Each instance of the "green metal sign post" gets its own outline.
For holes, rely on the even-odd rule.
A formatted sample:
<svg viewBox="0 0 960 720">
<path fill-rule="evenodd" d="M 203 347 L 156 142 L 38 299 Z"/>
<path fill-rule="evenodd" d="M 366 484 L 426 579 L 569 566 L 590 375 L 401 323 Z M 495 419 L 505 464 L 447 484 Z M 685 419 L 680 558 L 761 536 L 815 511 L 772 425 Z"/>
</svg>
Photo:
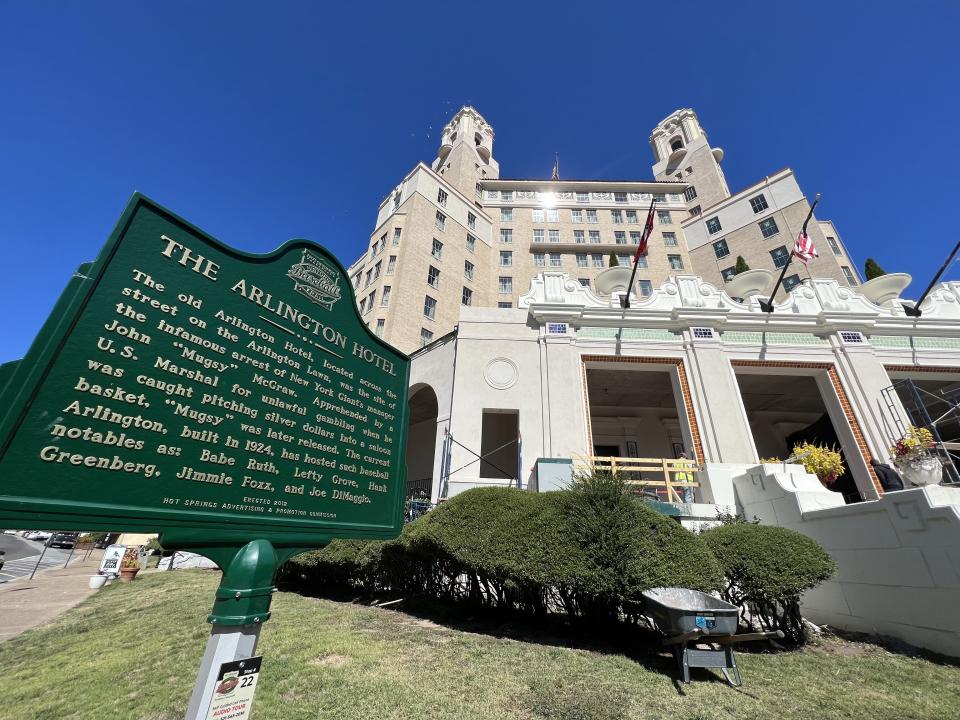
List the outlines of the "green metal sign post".
<svg viewBox="0 0 960 720">
<path fill-rule="evenodd" d="M 137 193 L 95 262 L 79 267 L 25 358 L 0 366 L 0 523 L 5 527 L 157 532 L 165 549 L 194 551 L 212 559 L 224 571 L 209 620 L 215 626 L 204 662 L 224 661 L 223 647 L 233 647 L 231 661 L 252 655 L 261 624 L 268 619 L 275 569 L 293 554 L 327 544 L 333 537 L 390 539 L 401 531 L 404 492 L 409 358 L 373 335 L 359 316 L 349 279 L 340 263 L 320 245 L 292 240 L 267 255 L 251 255 L 231 249 Z M 198 685 L 187 717 L 200 717 L 209 704 L 211 688 Z"/>
</svg>

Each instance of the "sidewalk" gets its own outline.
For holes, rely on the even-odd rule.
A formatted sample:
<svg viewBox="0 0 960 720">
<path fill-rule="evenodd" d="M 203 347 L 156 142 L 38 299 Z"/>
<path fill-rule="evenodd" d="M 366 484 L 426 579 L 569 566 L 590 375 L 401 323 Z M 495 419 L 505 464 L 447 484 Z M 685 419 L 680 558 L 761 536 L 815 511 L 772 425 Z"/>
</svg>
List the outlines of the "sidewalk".
<svg viewBox="0 0 960 720">
<path fill-rule="evenodd" d="M 10 639 L 29 629 L 48 623 L 95 592 L 88 587 L 89 577 L 97 572 L 103 550 L 95 550 L 86 561 L 79 560 L 71 563 L 67 568 L 50 569 L 38 573 L 32 580 L 22 578 L 0 585 L 0 642 Z"/>
</svg>

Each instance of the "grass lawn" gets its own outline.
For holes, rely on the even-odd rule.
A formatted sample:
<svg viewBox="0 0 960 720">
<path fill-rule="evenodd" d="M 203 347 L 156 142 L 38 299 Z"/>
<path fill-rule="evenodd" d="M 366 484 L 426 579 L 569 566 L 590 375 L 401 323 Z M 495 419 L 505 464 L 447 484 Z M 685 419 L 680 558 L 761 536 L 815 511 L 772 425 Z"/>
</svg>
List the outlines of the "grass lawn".
<svg viewBox="0 0 960 720">
<path fill-rule="evenodd" d="M 776 654 L 737 653 L 745 683 L 742 689 L 729 688 L 714 671 L 696 671 L 697 682 L 677 688 L 672 658 L 650 651 L 628 657 L 620 653 L 562 647 L 545 638 L 529 642 L 458 630 L 398 612 L 279 593 L 273 602 L 274 618 L 266 624 L 259 649 L 266 656 L 253 714 L 255 720 L 441 718 L 578 720 L 760 718 L 866 718 L 870 720 L 960 717 L 960 666 L 893 654 L 877 646 L 827 638 L 802 651 Z M 182 717 L 210 626 L 205 623 L 219 575 L 195 570 L 143 575 L 132 584 L 114 585 L 102 590 L 54 624 L 0 644 L 3 689 L 0 718 L 14 720 L 63 720 L 68 718 L 178 720 Z"/>
</svg>

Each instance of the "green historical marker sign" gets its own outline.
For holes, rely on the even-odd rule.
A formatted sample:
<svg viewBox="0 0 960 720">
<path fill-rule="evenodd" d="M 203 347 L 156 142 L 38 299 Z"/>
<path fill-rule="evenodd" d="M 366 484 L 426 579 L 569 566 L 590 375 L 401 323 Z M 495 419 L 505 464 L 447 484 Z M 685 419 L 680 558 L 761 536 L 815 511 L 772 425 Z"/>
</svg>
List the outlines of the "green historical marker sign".
<svg viewBox="0 0 960 720">
<path fill-rule="evenodd" d="M 404 492 L 409 358 L 372 335 L 359 316 L 345 269 L 322 246 L 295 240 L 266 255 L 251 255 L 229 248 L 140 195 L 135 195 L 98 259 L 77 272 L 25 359 L 0 370 L 0 522 L 3 526 L 160 532 L 167 548 L 230 548 L 230 554 L 215 557 L 222 565 L 246 542 L 263 539 L 279 550 L 321 546 L 334 537 L 390 538 L 400 533 Z"/>
</svg>

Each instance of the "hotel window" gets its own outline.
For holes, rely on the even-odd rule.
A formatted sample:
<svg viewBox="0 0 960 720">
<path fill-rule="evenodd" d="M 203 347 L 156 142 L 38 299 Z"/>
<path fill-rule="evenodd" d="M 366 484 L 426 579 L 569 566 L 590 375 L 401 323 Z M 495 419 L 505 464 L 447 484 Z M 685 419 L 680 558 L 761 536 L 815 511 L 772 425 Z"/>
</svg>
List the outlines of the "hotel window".
<svg viewBox="0 0 960 720">
<path fill-rule="evenodd" d="M 647 280 L 639 280 L 637 284 L 638 286 L 639 294 L 643 297 L 649 297 L 652 293 L 652 285 L 651 281 Z"/>
<path fill-rule="evenodd" d="M 548 232 L 549 243 L 560 243 L 560 231 L 557 229 L 549 229 Z"/>
<path fill-rule="evenodd" d="M 642 233 L 635 231 L 630 231 L 630 237 L 631 243 L 635 244 L 639 244 L 641 239 Z"/>
<path fill-rule="evenodd" d="M 372 280 L 373 270 L 371 269 L 367 271 L 365 278 L 364 288 L 368 287 L 370 284 Z"/>
<path fill-rule="evenodd" d="M 617 258 L 618 265 L 622 267 L 630 267 L 630 255 L 623 255 L 621 254 L 616 256 Z"/>
<path fill-rule="evenodd" d="M 463 287 L 462 292 L 462 306 L 471 306 L 472 302 L 472 297 L 473 293 L 472 289 L 467 287 Z"/>
<path fill-rule="evenodd" d="M 439 282 L 440 271 L 436 268 L 432 266 L 429 266 L 428 271 L 427 284 L 434 288 L 438 288 Z"/>
<path fill-rule="evenodd" d="M 438 259 L 442 259 L 443 243 L 438 240 L 434 238 L 432 241 L 431 255 Z"/>
<path fill-rule="evenodd" d="M 675 232 L 662 232 L 663 237 L 664 245 L 671 247 L 676 247 L 678 244 Z"/>
<path fill-rule="evenodd" d="M 467 224 L 469 229 L 475 229 L 476 225 L 476 216 L 472 213 L 468 211 L 467 218 Z"/>
<path fill-rule="evenodd" d="M 726 282 L 730 281 L 737 273 L 735 266 L 732 266 L 721 271 L 722 278 Z"/>
<path fill-rule="evenodd" d="M 391 286 L 384 286 L 382 291 L 380 307 L 388 307 L 391 293 Z"/>
<path fill-rule="evenodd" d="M 721 223 L 717 217 L 713 217 L 706 220 L 706 226 L 708 233 L 712 234 L 716 234 L 722 230 Z"/>
<path fill-rule="evenodd" d="M 435 316 L 435 312 L 437 303 L 435 299 L 429 296 L 425 296 L 423 313 L 426 318 L 433 319 Z"/>
<path fill-rule="evenodd" d="M 474 280 L 475 268 L 474 264 L 468 261 L 465 261 L 464 266 L 464 276 L 469 280 Z"/>
<path fill-rule="evenodd" d="M 835 255 L 840 256 L 842 252 L 837 242 L 834 238 L 830 236 L 826 236 L 827 241 Z"/>
<path fill-rule="evenodd" d="M 671 269 L 676 270 L 682 270 L 684 267 L 681 255 L 675 255 L 671 254 L 667 256 L 669 264 Z"/>
<path fill-rule="evenodd" d="M 359 288 L 359 287 L 361 280 L 361 275 L 359 272 L 358 274 L 354 275 L 352 279 L 353 288 L 355 289 Z"/>
<path fill-rule="evenodd" d="M 592 254 L 591 256 L 592 266 L 595 268 L 604 268 L 604 256 L 601 254 Z"/>
<path fill-rule="evenodd" d="M 653 193 L 653 200 L 656 202 L 665 202 L 666 200 L 666 194 L 664 193 Z"/>
<path fill-rule="evenodd" d="M 587 223 L 594 224 L 598 223 L 597 211 L 595 210 L 588 209 L 586 213 Z"/>
<path fill-rule="evenodd" d="M 561 267 L 561 253 L 550 253 L 550 267 Z"/>
<path fill-rule="evenodd" d="M 783 285 L 785 291 L 789 292 L 795 287 L 801 283 L 801 280 L 798 274 L 795 274 L 784 278 Z"/>
<path fill-rule="evenodd" d="M 658 223 L 662 225 L 665 224 L 669 225 L 672 221 L 670 211 L 657 211 Z"/>
<path fill-rule="evenodd" d="M 572 218 L 572 222 L 577 223 L 583 223 L 583 212 L 580 208 L 571 210 Z"/>
<path fill-rule="evenodd" d="M 438 192 L 438 196 L 437 200 L 440 205 L 446 207 L 448 198 L 447 192 L 441 188 Z"/>
<path fill-rule="evenodd" d="M 397 227 L 398 228 L 394 228 L 393 242 L 391 243 L 395 246 L 400 245 L 401 233 L 401 228 Z"/>
<path fill-rule="evenodd" d="M 713 247 L 717 259 L 721 259 L 728 256 L 730 253 L 728 246 L 725 240 L 722 239 L 713 243 Z"/>
<path fill-rule="evenodd" d="M 513 191 L 502 191 L 500 194 L 501 200 L 506 201 L 513 201 Z"/>
<path fill-rule="evenodd" d="M 533 229 L 533 243 L 544 243 L 544 229 Z"/>
<path fill-rule="evenodd" d="M 393 209 L 395 211 L 399 208 L 401 200 L 401 196 L 400 193 L 398 193 L 394 195 Z"/>
<path fill-rule="evenodd" d="M 637 212 L 634 210 L 626 210 L 626 217 L 628 224 L 638 224 L 638 219 Z"/>
<path fill-rule="evenodd" d="M 648 268 L 648 257 L 645 255 L 641 255 L 637 260 L 637 268 L 642 269 Z"/>
<path fill-rule="evenodd" d="M 789 257 L 789 253 L 784 245 L 771 251 L 770 254 L 777 269 L 782 268 L 787 264 Z"/>
<path fill-rule="evenodd" d="M 534 260 L 535 266 L 540 267 L 545 267 L 545 254 L 541 252 L 536 252 L 538 253 L 534 253 Z"/>
<path fill-rule="evenodd" d="M 578 278 L 579 284 L 583 287 L 587 288 L 588 290 L 591 286 L 590 279 L 588 278 Z"/>
<path fill-rule="evenodd" d="M 701 207 L 702 206 L 698 205 L 693 207 L 689 210 L 689 214 L 692 218 L 693 217 L 699 216 L 701 213 Z"/>
<path fill-rule="evenodd" d="M 420 338 L 420 346 L 424 347 L 432 341 L 433 337 L 433 333 L 425 329 L 421 329 Z"/>
<path fill-rule="evenodd" d="M 589 231 L 589 240 L 591 244 L 600 244 L 600 231 Z"/>
<path fill-rule="evenodd" d="M 369 311 L 373 308 L 375 301 L 376 293 L 376 289 L 368 296 L 367 301 L 366 308 L 363 312 L 365 313 Z"/>
<path fill-rule="evenodd" d="M 614 192 L 614 198 L 615 202 L 620 203 L 627 203 L 627 192 Z"/>
<path fill-rule="evenodd" d="M 481 197 L 482 195 L 482 187 L 480 183 L 476 183 L 475 186 L 475 193 L 477 197 Z"/>
<path fill-rule="evenodd" d="M 500 233 L 500 242 L 506 244 L 512 244 L 512 229 L 501 228 Z"/>
<path fill-rule="evenodd" d="M 856 278 L 850 268 L 846 266 L 842 266 L 841 268 L 848 283 L 852 286 L 856 286 L 858 283 Z"/>
<path fill-rule="evenodd" d="M 623 214 L 621 210 L 611 210 L 611 216 L 613 224 L 623 224 Z"/>
<path fill-rule="evenodd" d="M 580 244 L 585 243 L 585 232 L 582 230 L 574 230 L 574 235 L 575 243 Z"/>
<path fill-rule="evenodd" d="M 559 222 L 559 211 L 556 209 L 546 209 L 546 218 L 547 222 Z"/>
<path fill-rule="evenodd" d="M 589 193 L 583 192 L 576 192 L 576 202 L 589 202 L 590 200 Z"/>
<path fill-rule="evenodd" d="M 750 199 L 750 204 L 754 214 L 760 213 L 768 208 L 767 202 L 763 194 L 761 194 Z"/>
<path fill-rule="evenodd" d="M 380 277 L 382 261 L 378 261 L 374 267 L 374 273 L 373 280 L 377 280 Z"/>
<path fill-rule="evenodd" d="M 687 202 L 691 201 L 697 197 L 697 193 L 695 187 L 692 185 L 685 189 L 684 193 L 684 197 Z"/>
<path fill-rule="evenodd" d="M 475 251 L 476 238 L 468 233 L 466 237 L 466 249 L 472 253 Z"/>
<path fill-rule="evenodd" d="M 575 255 L 576 259 L 576 263 L 577 267 L 584 268 L 588 266 L 587 255 L 583 253 L 579 253 Z"/>
<path fill-rule="evenodd" d="M 383 332 L 385 323 L 385 320 L 382 318 L 377 320 L 376 328 L 375 329 L 375 333 L 377 337 L 382 337 Z"/>
<path fill-rule="evenodd" d="M 541 209 L 532 209 L 532 222 L 544 222 L 544 211 Z"/>
<path fill-rule="evenodd" d="M 770 217 L 760 222 L 759 225 L 761 232 L 764 238 L 769 238 L 778 234 L 779 230 L 775 221 L 774 218 Z"/>
<path fill-rule="evenodd" d="M 504 302 L 498 302 L 497 308 L 501 309 L 509 309 L 513 307 L 511 302 L 508 301 Z"/>
<path fill-rule="evenodd" d="M 513 208 L 500 208 L 500 218 L 501 222 L 513 222 Z"/>
<path fill-rule="evenodd" d="M 508 267 L 512 266 L 512 251 L 500 251 L 499 256 L 499 265 L 502 267 Z"/>
<path fill-rule="evenodd" d="M 435 221 L 435 227 L 439 230 L 444 230 L 445 225 L 446 217 L 442 212 L 437 211 Z"/>
<path fill-rule="evenodd" d="M 500 294 L 510 294 L 513 292 L 512 277 L 500 276 L 499 281 L 498 289 Z"/>
<path fill-rule="evenodd" d="M 614 231 L 615 239 L 616 244 L 626 244 L 626 233 L 623 231 Z"/>
</svg>

